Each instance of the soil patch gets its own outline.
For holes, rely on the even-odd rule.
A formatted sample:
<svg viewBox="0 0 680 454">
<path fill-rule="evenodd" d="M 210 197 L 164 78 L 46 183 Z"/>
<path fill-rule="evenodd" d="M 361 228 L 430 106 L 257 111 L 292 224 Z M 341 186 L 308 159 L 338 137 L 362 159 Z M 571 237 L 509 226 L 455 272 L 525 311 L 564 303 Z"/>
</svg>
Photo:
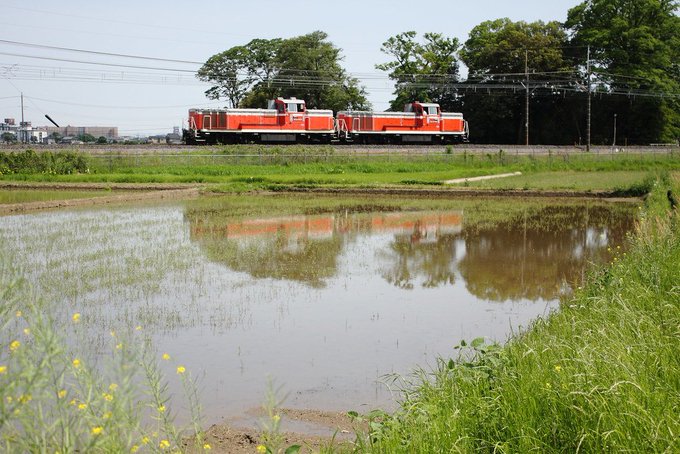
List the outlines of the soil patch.
<svg viewBox="0 0 680 454">
<path fill-rule="evenodd" d="M 336 446 L 343 445 L 351 446 L 355 438 L 355 432 L 350 418 L 344 413 L 322 411 L 318 410 L 280 409 L 281 423 L 281 432 L 283 436 L 283 446 L 288 446 L 296 444 L 302 447 L 301 452 L 305 453 L 318 452 L 321 447 L 332 445 Z M 213 425 L 206 430 L 204 442 L 211 445 L 211 452 L 240 454 L 256 452 L 257 446 L 264 443 L 261 431 L 257 429 L 258 423 L 264 416 L 264 412 L 260 409 L 251 409 L 239 417 L 231 418 L 224 423 Z M 203 452 L 202 447 L 195 446 L 189 441 L 187 447 L 187 452 Z"/>
</svg>

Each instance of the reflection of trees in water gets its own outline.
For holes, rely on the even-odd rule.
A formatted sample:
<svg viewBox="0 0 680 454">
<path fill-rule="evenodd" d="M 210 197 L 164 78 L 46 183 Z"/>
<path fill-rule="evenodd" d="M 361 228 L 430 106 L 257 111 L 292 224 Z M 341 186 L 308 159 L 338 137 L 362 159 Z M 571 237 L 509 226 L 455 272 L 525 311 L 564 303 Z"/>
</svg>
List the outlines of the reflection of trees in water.
<svg viewBox="0 0 680 454">
<path fill-rule="evenodd" d="M 453 284 L 455 280 L 455 245 L 457 234 L 446 234 L 437 236 L 433 241 L 422 241 L 417 235 L 417 231 L 410 235 L 395 235 L 395 239 L 389 246 L 389 250 L 382 254 L 383 259 L 390 264 L 382 272 L 382 276 L 390 283 L 398 287 L 408 289 L 413 288 L 415 280 L 421 277 L 422 281 L 420 285 L 424 287 L 435 287 L 447 284 Z"/>
<path fill-rule="evenodd" d="M 507 222 L 500 223 L 494 228 L 486 228 L 465 230 L 466 254 L 458 265 L 461 275 L 465 279 L 468 291 L 481 298 L 497 301 L 525 299 L 556 299 L 566 291 L 572 283 L 580 280 L 589 263 L 606 261 L 608 244 L 623 244 L 625 234 L 632 226 L 631 215 L 602 206 L 589 207 L 553 206 L 531 213 L 527 212 Z"/>
<path fill-rule="evenodd" d="M 511 220 L 492 224 L 466 226 L 461 234 L 442 235 L 429 242 L 413 241 L 412 236 L 398 234 L 382 256 L 388 263 L 382 274 L 387 281 L 401 288 L 413 288 L 414 282 L 421 278 L 423 287 L 432 287 L 454 283 L 457 271 L 465 281 L 468 291 L 482 299 L 497 301 L 524 299 L 555 299 L 565 292 L 569 285 L 579 279 L 590 262 L 598 262 L 607 258 L 607 246 L 611 244 L 623 244 L 625 233 L 632 228 L 632 216 L 627 212 L 617 211 L 604 206 L 590 207 L 555 206 L 521 214 Z M 462 238 L 465 243 L 465 256 L 456 263 L 456 241 Z"/>
<path fill-rule="evenodd" d="M 324 279 L 334 276 L 337 270 L 337 258 L 343 246 L 343 237 L 334 235 L 328 238 L 298 238 L 292 239 L 282 231 L 272 236 L 259 238 L 249 241 L 244 241 L 237 239 L 229 239 L 223 236 L 213 235 L 199 239 L 210 260 L 223 264 L 234 271 L 245 272 L 256 278 L 265 278 L 284 279 L 302 282 L 314 287 L 324 287 Z"/>
</svg>

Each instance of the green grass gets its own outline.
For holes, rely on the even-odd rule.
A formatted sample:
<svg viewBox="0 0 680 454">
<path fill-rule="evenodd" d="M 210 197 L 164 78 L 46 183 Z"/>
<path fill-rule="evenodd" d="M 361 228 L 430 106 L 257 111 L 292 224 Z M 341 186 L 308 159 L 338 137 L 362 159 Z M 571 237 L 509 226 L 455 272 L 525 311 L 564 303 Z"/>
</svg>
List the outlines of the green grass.
<svg viewBox="0 0 680 454">
<path fill-rule="evenodd" d="M 28 190 L 18 189 L 4 190 L 0 189 L 0 204 L 7 204 L 57 200 L 63 200 L 83 198 L 87 198 L 110 195 L 112 191 L 99 190 L 101 191 L 87 191 L 53 190 L 49 191 L 41 190 Z"/>
<path fill-rule="evenodd" d="M 12 168 L 0 169 L 0 178 L 7 180 L 55 182 L 158 183 L 183 183 L 218 184 L 223 191 L 235 192 L 268 188 L 272 186 L 303 186 L 307 187 L 396 185 L 408 187 L 441 185 L 445 180 L 520 171 L 525 175 L 519 177 L 466 184 L 475 187 L 503 189 L 510 188 L 593 190 L 625 190 L 640 183 L 647 172 L 680 170 L 680 155 L 671 153 L 659 154 L 584 154 L 515 155 L 504 152 L 474 153 L 459 151 L 449 154 L 438 151 L 425 154 L 395 154 L 387 156 L 344 152 L 339 148 L 294 146 L 290 147 L 214 147 L 169 155 L 127 155 L 120 153 L 102 157 L 65 153 L 52 153 L 44 157 L 31 151 L 11 155 Z M 72 167 L 58 166 L 54 163 L 75 162 L 82 171 L 74 171 Z"/>
<path fill-rule="evenodd" d="M 420 372 L 404 379 L 404 398 L 399 411 L 392 415 L 374 412 L 358 418 L 370 420 L 370 432 L 358 438 L 361 452 L 576 452 L 678 452 L 680 448 L 680 354 L 680 287 L 678 283 L 680 256 L 680 226 L 676 212 L 669 214 L 668 187 L 678 194 L 680 180 L 674 177 L 657 182 L 640 216 L 641 221 L 628 252 L 617 254 L 608 266 L 593 273 L 585 287 L 563 303 L 560 311 L 534 323 L 527 332 L 519 333 L 503 347 L 485 344 L 483 338 L 458 347 L 462 355 L 456 359 L 440 359 L 436 370 Z"/>
</svg>

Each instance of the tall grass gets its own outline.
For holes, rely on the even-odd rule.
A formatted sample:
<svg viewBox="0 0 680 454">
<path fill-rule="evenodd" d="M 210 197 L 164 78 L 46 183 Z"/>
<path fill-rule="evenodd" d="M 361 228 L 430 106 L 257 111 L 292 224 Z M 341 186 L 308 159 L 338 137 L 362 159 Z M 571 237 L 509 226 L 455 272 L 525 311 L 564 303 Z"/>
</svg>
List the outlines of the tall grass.
<svg viewBox="0 0 680 454">
<path fill-rule="evenodd" d="M 640 216 L 640 222 L 628 252 L 616 254 L 606 268 L 593 273 L 587 285 L 563 303 L 560 311 L 534 323 L 528 331 L 519 333 L 504 346 L 488 345 L 481 339 L 456 347 L 463 353 L 455 359 L 441 359 L 435 371 L 422 370 L 404 380 L 402 409 L 392 416 L 377 411 L 363 417 L 369 420 L 371 430 L 358 439 L 360 450 L 366 452 L 466 452 L 474 451 L 513 452 L 680 452 L 680 446 L 680 291 L 680 228 L 676 211 L 669 214 L 669 186 L 667 181 L 657 181 Z"/>
<path fill-rule="evenodd" d="M 112 332 L 109 342 L 96 355 L 88 355 L 79 348 L 88 329 L 87 320 L 78 313 L 72 314 L 70 326 L 60 328 L 50 316 L 52 310 L 47 303 L 35 296 L 20 275 L 8 265 L 4 254 L 0 269 L 0 448 L 5 452 L 154 452 L 182 449 L 186 437 L 195 437 L 196 446 L 210 447 L 202 443 L 201 418 L 193 381 L 184 367 L 177 364 L 177 374 L 188 394 L 192 409 L 192 425 L 186 431 L 175 424 L 167 388 L 167 379 L 159 371 L 159 360 L 140 329 L 132 329 L 127 333 Z M 171 360 L 167 354 L 162 359 Z"/>
</svg>

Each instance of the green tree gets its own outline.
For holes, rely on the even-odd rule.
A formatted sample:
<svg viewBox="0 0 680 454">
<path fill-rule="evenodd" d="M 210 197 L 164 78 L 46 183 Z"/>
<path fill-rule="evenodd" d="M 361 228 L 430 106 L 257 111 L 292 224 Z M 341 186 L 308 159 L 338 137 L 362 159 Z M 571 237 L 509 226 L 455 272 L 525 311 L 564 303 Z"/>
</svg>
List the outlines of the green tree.
<svg viewBox="0 0 680 454">
<path fill-rule="evenodd" d="M 1 137 L 2 138 L 2 142 L 7 143 L 14 143 L 18 140 L 15 134 L 8 132 L 4 132 Z"/>
<path fill-rule="evenodd" d="M 101 136 L 97 139 L 96 143 L 99 144 L 107 144 L 108 142 L 107 138 L 103 136 Z"/>
<path fill-rule="evenodd" d="M 88 133 L 77 136 L 79 140 L 86 143 L 91 143 L 96 142 L 97 139 L 92 135 Z"/>
<path fill-rule="evenodd" d="M 493 85 L 518 86 L 525 83 L 525 71 L 530 72 L 531 85 L 530 114 L 537 121 L 530 121 L 530 143 L 573 143 L 578 141 L 580 135 L 578 117 L 574 115 L 575 104 L 574 96 L 565 96 L 564 79 L 573 78 L 575 70 L 564 54 L 564 49 L 567 43 L 567 35 L 560 23 L 539 21 L 530 23 L 523 21 L 514 22 L 507 18 L 484 22 L 473 28 L 460 53 L 461 59 L 469 69 L 468 83 L 489 85 L 488 90 L 465 91 L 462 108 L 472 126 L 472 141 L 489 143 L 524 143 L 526 127 L 525 92 L 523 88 L 516 92 Z"/>
<path fill-rule="evenodd" d="M 336 110 L 370 108 L 365 92 L 356 79 L 349 77 L 340 64 L 341 59 L 340 50 L 327 40 L 327 33 L 317 31 L 309 34 L 288 39 L 256 39 L 243 46 L 238 46 L 211 57 L 198 72 L 197 76 L 200 80 L 214 84 L 205 94 L 212 99 L 228 99 L 230 106 L 255 107 L 266 107 L 267 101 L 279 96 L 286 97 L 294 96 L 305 100 L 309 108 L 326 108 Z"/>
<path fill-rule="evenodd" d="M 416 31 L 408 31 L 389 38 L 382 44 L 381 51 L 395 59 L 391 61 L 376 65 L 377 69 L 388 72 L 391 79 L 395 81 L 395 98 L 390 102 L 391 110 L 401 111 L 404 104 L 418 100 L 426 102 L 438 102 L 446 111 L 449 106 L 454 104 L 457 93 L 452 84 L 459 81 L 459 66 L 456 55 L 459 45 L 457 38 L 449 38 L 437 33 L 427 33 L 423 35 L 424 43 L 416 42 L 417 35 Z"/>
<path fill-rule="evenodd" d="M 599 118 L 594 124 L 605 123 L 609 130 L 612 114 L 618 113 L 620 134 L 635 142 L 676 141 L 680 135 L 680 51 L 680 20 L 678 16 L 679 2 L 675 0 L 588 0 L 569 10 L 566 25 L 572 33 L 572 43 L 583 51 L 587 45 L 591 47 L 591 58 L 596 75 L 596 81 L 601 91 L 623 93 L 631 95 L 607 100 L 607 108 L 602 109 L 607 118 Z"/>
</svg>

